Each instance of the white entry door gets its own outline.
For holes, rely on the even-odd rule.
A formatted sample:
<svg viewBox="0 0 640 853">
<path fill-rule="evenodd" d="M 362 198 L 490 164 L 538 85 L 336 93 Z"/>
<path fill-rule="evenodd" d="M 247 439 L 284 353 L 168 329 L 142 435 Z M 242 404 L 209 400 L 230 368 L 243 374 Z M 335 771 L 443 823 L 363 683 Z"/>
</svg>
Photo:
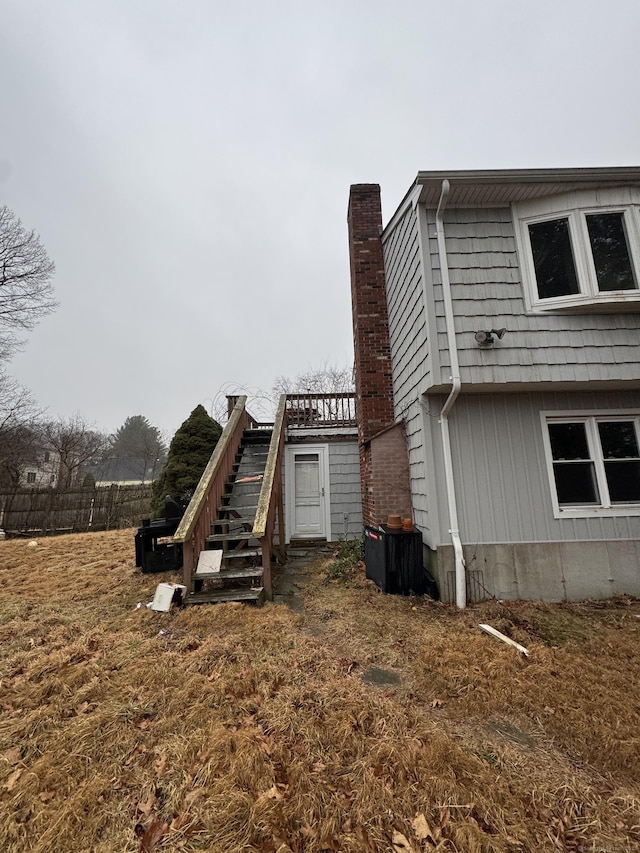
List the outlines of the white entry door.
<svg viewBox="0 0 640 853">
<path fill-rule="evenodd" d="M 287 448 L 286 468 L 287 518 L 288 538 L 328 538 L 330 534 L 328 512 L 329 501 L 328 491 L 327 446 L 308 445 Z"/>
</svg>

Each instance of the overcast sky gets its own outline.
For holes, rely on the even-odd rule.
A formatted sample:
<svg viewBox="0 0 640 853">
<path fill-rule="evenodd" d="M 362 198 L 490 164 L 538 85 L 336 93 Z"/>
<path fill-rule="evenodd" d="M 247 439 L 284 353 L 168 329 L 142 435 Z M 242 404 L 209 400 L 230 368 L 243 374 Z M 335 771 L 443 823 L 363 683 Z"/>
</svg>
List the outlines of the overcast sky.
<svg viewBox="0 0 640 853">
<path fill-rule="evenodd" d="M 352 344 L 346 214 L 350 183 L 381 183 L 386 222 L 420 169 L 640 165 L 639 67 L 640 5 L 637 0 L 500 0 L 441 2 L 398 0 L 243 0 L 0 0 L 0 200 L 38 233 L 56 265 L 57 312 L 42 321 L 8 369 L 54 417 L 78 412 L 105 431 L 114 431 L 129 415 L 142 414 L 171 435 L 199 401 L 209 409 L 222 390 L 271 387 L 276 376 L 297 374 L 322 363 L 352 364 Z"/>
</svg>

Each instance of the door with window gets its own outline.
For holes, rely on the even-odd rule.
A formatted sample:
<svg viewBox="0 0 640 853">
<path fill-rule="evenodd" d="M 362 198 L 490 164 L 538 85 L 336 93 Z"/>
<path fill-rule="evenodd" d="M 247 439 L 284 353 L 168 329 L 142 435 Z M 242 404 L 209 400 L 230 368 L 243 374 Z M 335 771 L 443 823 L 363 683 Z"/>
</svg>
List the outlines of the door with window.
<svg viewBox="0 0 640 853">
<path fill-rule="evenodd" d="M 285 488 L 287 499 L 287 524 L 288 538 L 326 538 L 330 537 L 328 514 L 328 489 L 327 450 L 326 446 L 309 445 L 288 448 L 285 464 Z"/>
</svg>

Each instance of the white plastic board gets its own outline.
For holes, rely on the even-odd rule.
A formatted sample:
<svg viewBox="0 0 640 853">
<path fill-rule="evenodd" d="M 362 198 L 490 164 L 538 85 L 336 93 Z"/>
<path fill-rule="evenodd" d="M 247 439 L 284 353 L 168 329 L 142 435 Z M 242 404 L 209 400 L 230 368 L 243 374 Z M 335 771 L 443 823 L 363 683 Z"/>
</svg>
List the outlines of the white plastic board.
<svg viewBox="0 0 640 853">
<path fill-rule="evenodd" d="M 222 550 L 205 550 L 200 553 L 196 572 L 196 576 L 201 573 L 219 572 L 221 567 L 223 552 Z"/>
</svg>

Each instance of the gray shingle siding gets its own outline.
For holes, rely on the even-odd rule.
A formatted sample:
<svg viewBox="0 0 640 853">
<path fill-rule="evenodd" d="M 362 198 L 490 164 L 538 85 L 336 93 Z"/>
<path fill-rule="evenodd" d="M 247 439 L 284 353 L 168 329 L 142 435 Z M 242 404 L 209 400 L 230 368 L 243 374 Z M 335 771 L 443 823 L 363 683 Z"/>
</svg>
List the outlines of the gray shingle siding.
<svg viewBox="0 0 640 853">
<path fill-rule="evenodd" d="M 358 538 L 362 533 L 362 515 L 358 443 L 354 442 L 337 442 L 329 444 L 329 469 L 332 539 L 337 540 Z"/>
<path fill-rule="evenodd" d="M 451 209 L 446 212 L 444 222 L 458 352 L 462 384 L 543 382 L 638 381 L 640 356 L 640 317 L 637 313 L 527 314 L 510 207 L 486 209 Z M 447 383 L 449 362 L 439 263 L 435 233 L 435 211 L 429 209 L 427 216 L 429 227 L 429 256 L 433 273 L 435 308 L 442 372 L 440 381 Z M 479 348 L 474 339 L 475 330 L 504 327 L 509 329 L 503 340 L 491 348 Z"/>
<path fill-rule="evenodd" d="M 457 343 L 463 387 L 492 384 L 512 386 L 546 384 L 601 383 L 600 389 L 640 381 L 640 315 L 635 313 L 527 314 L 510 207 L 486 209 L 448 209 L 445 214 L 445 229 Z M 632 538 L 640 533 L 639 519 L 553 519 L 546 468 L 541 452 L 539 412 L 544 395 L 524 393 L 507 398 L 497 394 L 470 398 L 464 393 L 457 401 L 451 421 L 462 522 L 467 542 L 558 541 Z M 408 208 L 384 238 L 384 249 L 396 418 L 405 418 L 415 521 L 432 547 L 449 542 L 438 417 L 444 397 L 422 398 L 427 388 L 450 383 L 450 367 L 435 228 L 435 211 Z M 508 330 L 503 340 L 490 348 L 479 348 L 473 335 L 477 330 L 504 327 Z M 628 409 L 630 398 L 598 393 L 598 408 L 616 404 Z M 572 396 L 577 407 L 594 395 Z M 425 218 L 420 244 L 419 215 Z M 488 495 L 481 484 L 492 484 Z"/>
<path fill-rule="evenodd" d="M 414 520 L 429 540 L 430 535 L 429 502 L 421 407 L 419 401 L 420 388 L 427 382 L 430 374 L 427 325 L 418 223 L 415 211 L 409 208 L 384 243 L 384 251 L 395 412 L 397 418 L 404 418 L 408 448 Z"/>
</svg>

